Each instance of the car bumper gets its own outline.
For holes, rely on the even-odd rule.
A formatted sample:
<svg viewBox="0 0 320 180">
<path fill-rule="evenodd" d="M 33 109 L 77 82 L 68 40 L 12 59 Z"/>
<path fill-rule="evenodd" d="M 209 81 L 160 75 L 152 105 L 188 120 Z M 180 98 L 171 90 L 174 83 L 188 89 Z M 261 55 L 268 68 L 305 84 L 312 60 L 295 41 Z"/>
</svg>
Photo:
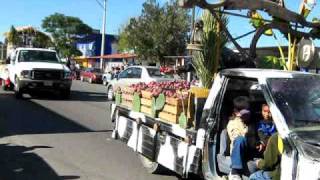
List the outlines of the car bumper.
<svg viewBox="0 0 320 180">
<path fill-rule="evenodd" d="M 71 88 L 72 80 L 35 80 L 23 79 L 19 81 L 20 88 L 24 90 L 56 90 L 69 89 Z"/>
</svg>

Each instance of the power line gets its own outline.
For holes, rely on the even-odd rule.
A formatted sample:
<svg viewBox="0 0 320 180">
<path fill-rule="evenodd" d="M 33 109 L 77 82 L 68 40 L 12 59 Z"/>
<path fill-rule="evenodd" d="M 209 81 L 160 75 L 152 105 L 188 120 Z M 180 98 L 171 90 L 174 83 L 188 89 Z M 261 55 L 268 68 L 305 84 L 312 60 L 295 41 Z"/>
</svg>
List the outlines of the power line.
<svg viewBox="0 0 320 180">
<path fill-rule="evenodd" d="M 104 7 L 99 0 L 95 0 L 99 5 L 103 10 L 104 8 Z"/>
</svg>

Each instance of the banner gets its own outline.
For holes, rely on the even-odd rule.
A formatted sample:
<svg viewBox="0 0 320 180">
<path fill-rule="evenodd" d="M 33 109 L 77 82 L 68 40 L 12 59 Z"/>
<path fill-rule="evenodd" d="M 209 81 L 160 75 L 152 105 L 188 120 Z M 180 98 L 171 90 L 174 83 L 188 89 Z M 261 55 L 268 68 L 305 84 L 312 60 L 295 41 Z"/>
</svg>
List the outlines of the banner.
<svg viewBox="0 0 320 180">
<path fill-rule="evenodd" d="M 77 43 L 77 48 L 82 54 L 82 56 L 89 57 L 94 56 L 95 54 L 95 44 L 94 42 L 91 42 L 87 43 Z"/>
</svg>

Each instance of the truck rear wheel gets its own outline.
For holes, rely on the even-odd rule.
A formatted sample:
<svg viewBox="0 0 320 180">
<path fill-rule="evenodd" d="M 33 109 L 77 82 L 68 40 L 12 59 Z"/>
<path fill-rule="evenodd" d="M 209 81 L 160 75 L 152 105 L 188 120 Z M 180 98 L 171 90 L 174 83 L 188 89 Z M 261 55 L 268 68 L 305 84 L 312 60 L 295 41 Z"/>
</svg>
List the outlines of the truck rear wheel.
<svg viewBox="0 0 320 180">
<path fill-rule="evenodd" d="M 8 86 L 5 84 L 5 80 L 3 79 L 1 79 L 1 84 L 2 88 L 1 86 L 2 90 L 7 91 L 8 90 Z"/>
<path fill-rule="evenodd" d="M 107 100 L 112 101 L 114 98 L 114 94 L 113 87 L 111 86 L 109 86 L 107 90 Z"/>
<path fill-rule="evenodd" d="M 162 172 L 165 171 L 165 168 L 156 162 L 154 162 L 144 156 L 140 154 L 139 155 L 140 160 L 143 165 L 147 170 L 149 173 L 153 174 L 157 174 Z"/>
<path fill-rule="evenodd" d="M 14 88 L 15 96 L 17 99 L 21 99 L 23 94 L 21 88 L 20 87 L 20 83 L 18 78 L 16 78 L 15 81 Z"/>
<path fill-rule="evenodd" d="M 69 99 L 70 98 L 71 90 L 69 89 L 65 89 L 67 90 L 62 90 L 60 91 L 60 95 L 62 99 Z"/>
</svg>

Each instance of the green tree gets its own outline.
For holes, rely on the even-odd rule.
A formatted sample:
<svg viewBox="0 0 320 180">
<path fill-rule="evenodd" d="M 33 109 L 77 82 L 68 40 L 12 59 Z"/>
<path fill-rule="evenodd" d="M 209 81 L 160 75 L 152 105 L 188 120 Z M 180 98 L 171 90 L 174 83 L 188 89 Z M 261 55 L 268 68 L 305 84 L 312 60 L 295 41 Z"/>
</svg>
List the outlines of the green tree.
<svg viewBox="0 0 320 180">
<path fill-rule="evenodd" d="M 44 33 L 40 32 L 36 32 L 34 39 L 32 41 L 33 46 L 39 48 L 47 48 L 51 46 L 53 46 L 53 42 L 51 40 L 49 36 Z"/>
<path fill-rule="evenodd" d="M 12 27 L 11 25 L 10 31 L 6 34 L 6 38 L 7 42 L 12 44 L 18 46 L 22 43 L 22 39 L 20 38 L 19 34 L 13 25 Z"/>
<path fill-rule="evenodd" d="M 124 28 L 120 34 L 120 49 L 133 49 L 138 56 L 144 59 L 147 59 L 164 63 L 164 55 L 180 55 L 185 53 L 185 46 L 187 42 L 189 29 L 189 20 L 190 18 L 186 10 L 179 8 L 176 1 L 171 1 L 166 3 L 162 6 L 155 0 L 147 0 L 143 5 L 142 14 L 138 17 L 130 19 L 128 25 Z"/>
<path fill-rule="evenodd" d="M 76 49 L 74 45 L 75 41 L 82 35 L 86 35 L 87 34 L 92 33 L 92 29 L 86 24 L 82 22 L 79 18 L 70 16 L 66 16 L 62 14 L 56 13 L 54 14 L 49 16 L 45 18 L 42 22 L 42 27 L 46 32 L 50 33 L 53 39 L 54 43 L 55 46 L 61 55 L 68 58 L 72 56 L 77 56 L 81 55 L 81 52 Z"/>
</svg>

